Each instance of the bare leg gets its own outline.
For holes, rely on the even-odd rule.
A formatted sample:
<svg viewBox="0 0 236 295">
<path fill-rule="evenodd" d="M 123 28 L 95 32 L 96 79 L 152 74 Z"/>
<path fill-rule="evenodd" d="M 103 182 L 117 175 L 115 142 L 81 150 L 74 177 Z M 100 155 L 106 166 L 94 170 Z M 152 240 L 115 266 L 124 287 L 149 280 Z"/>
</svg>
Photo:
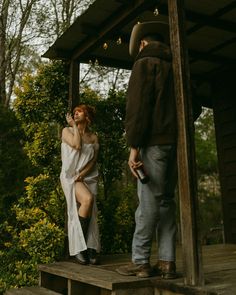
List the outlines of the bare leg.
<svg viewBox="0 0 236 295">
<path fill-rule="evenodd" d="M 87 233 L 91 215 L 93 203 L 93 196 L 87 187 L 83 182 L 76 182 L 75 185 L 75 193 L 76 199 L 79 204 L 78 213 L 83 233 L 85 240 L 87 239 Z M 87 264 L 88 262 L 88 254 L 86 249 L 85 251 L 78 253 L 76 256 L 78 263 L 83 264 Z"/>
<path fill-rule="evenodd" d="M 93 197 L 91 193 L 87 187 L 83 182 L 76 182 L 75 185 L 75 193 L 77 202 L 80 204 L 79 211 L 78 210 L 79 216 L 86 218 L 91 216 L 91 214 L 93 203 Z"/>
</svg>

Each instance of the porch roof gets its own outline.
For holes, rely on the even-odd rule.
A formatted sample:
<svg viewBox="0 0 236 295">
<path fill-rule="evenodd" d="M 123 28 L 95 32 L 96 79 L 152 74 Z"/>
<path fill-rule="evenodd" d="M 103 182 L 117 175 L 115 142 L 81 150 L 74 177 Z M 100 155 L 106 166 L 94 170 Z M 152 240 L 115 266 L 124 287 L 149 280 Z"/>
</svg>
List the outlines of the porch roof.
<svg viewBox="0 0 236 295">
<path fill-rule="evenodd" d="M 129 38 L 133 25 L 138 22 L 151 21 L 159 19 L 168 21 L 168 9 L 167 0 L 162 1 L 150 0 L 97 0 L 82 14 L 75 21 L 55 42 L 44 54 L 43 57 L 54 59 L 60 59 L 77 60 L 83 63 L 88 63 L 97 61 L 99 65 L 127 69 L 131 68 L 133 63 L 128 51 Z M 185 3 L 186 8 L 185 12 L 186 16 L 186 31 L 190 65 L 191 76 L 202 79 L 209 78 L 213 75 L 221 72 L 226 69 L 235 67 L 236 61 L 236 1 L 228 0 L 203 0 L 205 1 L 186 0 Z M 158 10 L 159 14 L 156 16 Z"/>
</svg>

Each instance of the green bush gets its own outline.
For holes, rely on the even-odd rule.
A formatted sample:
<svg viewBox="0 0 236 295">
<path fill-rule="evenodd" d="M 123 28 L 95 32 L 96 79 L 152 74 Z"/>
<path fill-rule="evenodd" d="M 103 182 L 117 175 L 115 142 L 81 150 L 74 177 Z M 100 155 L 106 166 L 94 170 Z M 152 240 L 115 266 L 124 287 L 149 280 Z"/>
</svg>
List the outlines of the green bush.
<svg viewBox="0 0 236 295">
<path fill-rule="evenodd" d="M 20 125 L 20 123 L 17 119 L 14 112 L 6 108 L 2 105 L 0 105 L 0 163 L 1 161 L 0 170 L 0 223 L 7 218 L 8 218 L 11 213 L 10 208 L 11 206 L 18 198 L 24 191 L 24 178 L 28 175 L 29 171 L 32 173 L 34 172 L 26 155 L 23 148 L 24 133 Z"/>
<path fill-rule="evenodd" d="M 134 211 L 136 207 L 136 189 L 134 185 L 131 184 L 127 186 L 113 186 L 113 190 L 111 187 L 109 195 L 105 198 L 105 194 L 102 192 L 100 192 L 98 200 L 99 216 L 99 223 L 101 234 L 102 247 L 102 251 L 104 254 L 127 253 L 131 252 L 131 247 L 132 239 L 134 228 Z"/>
<path fill-rule="evenodd" d="M 59 177 L 61 165 L 60 152 L 60 136 L 62 127 L 66 125 L 65 118 L 68 101 L 68 76 L 67 67 L 62 63 L 56 62 L 51 64 L 43 65 L 35 76 L 26 76 L 23 80 L 22 84 L 16 91 L 16 97 L 14 107 L 17 118 L 24 132 L 22 139 L 22 145 L 34 170 L 25 179 L 25 190 L 18 195 L 18 199 L 12 207 L 11 218 L 7 219 L 0 227 L 0 286 L 1 290 L 11 287 L 16 287 L 36 284 L 38 276 L 37 269 L 37 263 L 48 263 L 62 258 L 64 249 L 65 199 L 59 181 Z M 123 253 L 130 250 L 134 223 L 135 188 L 126 184 L 128 181 L 124 166 L 127 162 L 128 151 L 125 143 L 123 122 L 125 111 L 125 100 L 124 93 L 112 91 L 106 100 L 99 98 L 97 94 L 89 89 L 85 89 L 80 101 L 95 106 L 97 113 L 94 129 L 98 134 L 100 141 L 100 151 L 98 160 L 100 176 L 100 192 L 98 196 L 99 220 L 103 253 Z"/>
<path fill-rule="evenodd" d="M 61 258 L 63 253 L 64 241 L 64 199 L 58 186 L 54 187 L 56 182 L 52 182 L 53 178 L 48 175 L 40 175 L 36 177 L 30 177 L 26 179 L 26 183 L 25 194 L 19 200 L 17 204 L 13 206 L 12 210 L 15 217 L 14 222 L 5 221 L 0 228 L 0 233 L 3 238 L 1 245 L 0 260 L 0 277 L 1 289 L 17 286 L 31 285 L 36 283 L 38 279 L 37 263 L 49 263 Z"/>
</svg>

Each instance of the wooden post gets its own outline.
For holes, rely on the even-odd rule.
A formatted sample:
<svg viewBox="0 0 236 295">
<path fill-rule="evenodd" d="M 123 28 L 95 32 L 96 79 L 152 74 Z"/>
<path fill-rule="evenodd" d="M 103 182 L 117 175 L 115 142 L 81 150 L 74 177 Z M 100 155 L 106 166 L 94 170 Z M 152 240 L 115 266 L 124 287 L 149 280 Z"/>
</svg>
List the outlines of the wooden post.
<svg viewBox="0 0 236 295">
<path fill-rule="evenodd" d="M 182 235 L 182 249 L 183 263 L 185 275 L 185 284 L 192 285 L 203 285 L 204 281 L 203 279 L 201 249 L 197 224 L 198 211 L 197 188 L 194 135 L 194 127 L 192 115 L 192 109 L 190 83 L 190 78 L 188 56 L 185 38 L 184 0 L 168 0 L 169 21 L 170 29 L 170 37 L 173 59 L 173 67 L 176 99 L 178 123 L 178 164 L 179 190 L 181 229 Z"/>
<path fill-rule="evenodd" d="M 71 60 L 70 65 L 70 72 L 69 91 L 69 97 L 68 108 L 68 112 L 71 112 L 75 106 L 79 104 L 79 78 L 80 65 L 78 61 L 76 60 Z"/>
<path fill-rule="evenodd" d="M 68 109 L 67 111 L 71 114 L 75 106 L 79 104 L 79 80 L 80 76 L 79 73 L 80 69 L 80 65 L 78 61 L 75 60 L 71 60 L 70 63 L 69 82 L 69 94 L 68 105 Z M 64 251 L 64 256 L 67 260 L 69 256 L 68 237 L 68 231 L 67 226 L 68 228 L 68 221 L 67 208 L 65 208 L 65 224 L 64 228 L 65 232 Z"/>
</svg>

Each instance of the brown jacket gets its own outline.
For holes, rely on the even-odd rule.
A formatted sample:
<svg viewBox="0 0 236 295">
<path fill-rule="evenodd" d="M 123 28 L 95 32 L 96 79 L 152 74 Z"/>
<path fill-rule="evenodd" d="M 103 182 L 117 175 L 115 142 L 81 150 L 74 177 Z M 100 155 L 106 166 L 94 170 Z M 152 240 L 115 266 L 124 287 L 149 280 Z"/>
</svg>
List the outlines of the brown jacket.
<svg viewBox="0 0 236 295">
<path fill-rule="evenodd" d="M 176 142 L 177 134 L 176 109 L 175 103 L 172 68 L 171 61 L 171 53 L 168 46 L 160 42 L 151 42 L 137 55 L 130 78 L 127 93 L 126 116 L 125 123 L 126 135 L 128 144 L 132 147 L 142 147 L 160 144 L 173 144 Z"/>
</svg>

